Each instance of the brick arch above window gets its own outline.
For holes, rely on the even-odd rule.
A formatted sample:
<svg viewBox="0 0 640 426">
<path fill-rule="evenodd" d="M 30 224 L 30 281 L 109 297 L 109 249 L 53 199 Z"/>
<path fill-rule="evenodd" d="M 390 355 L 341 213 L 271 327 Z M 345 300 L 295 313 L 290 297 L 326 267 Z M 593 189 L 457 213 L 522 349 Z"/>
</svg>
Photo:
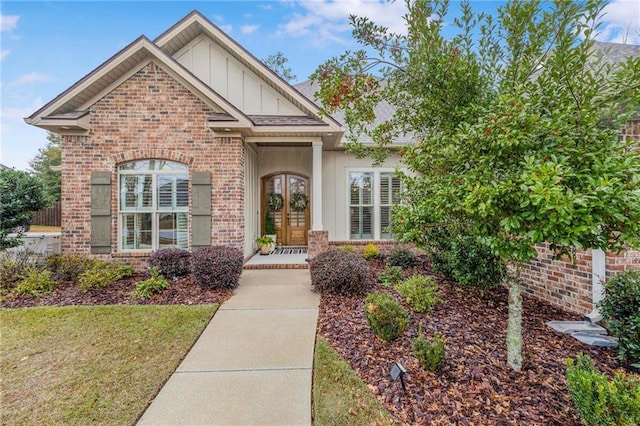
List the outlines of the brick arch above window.
<svg viewBox="0 0 640 426">
<path fill-rule="evenodd" d="M 145 148 L 146 149 L 129 150 L 131 151 L 122 152 L 113 156 L 112 159 L 116 166 L 122 163 L 131 161 L 149 159 L 163 159 L 173 161 L 184 164 L 191 167 L 195 161 L 195 157 L 183 153 L 176 150 Z"/>
</svg>

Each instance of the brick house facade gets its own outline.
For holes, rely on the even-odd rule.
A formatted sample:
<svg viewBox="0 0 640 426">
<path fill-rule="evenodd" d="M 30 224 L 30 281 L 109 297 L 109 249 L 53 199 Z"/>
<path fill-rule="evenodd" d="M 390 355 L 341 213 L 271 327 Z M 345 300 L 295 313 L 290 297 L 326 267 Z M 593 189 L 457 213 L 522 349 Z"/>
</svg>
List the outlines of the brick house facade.
<svg viewBox="0 0 640 426">
<path fill-rule="evenodd" d="M 388 230 L 391 205 L 402 187 L 392 172 L 401 162 L 395 156 L 376 168 L 366 159 L 358 159 L 344 151 L 340 111 L 332 117 L 323 115 L 312 99 L 315 88 L 307 82 L 292 87 L 198 12 L 192 12 L 154 40 L 141 36 L 26 119 L 27 123 L 62 135 L 62 252 L 121 259 L 143 270 L 148 257 L 157 249 L 168 247 L 192 249 L 221 244 L 236 247 L 248 258 L 258 250 L 254 240 L 265 232 L 266 215 L 275 221 L 280 245 L 308 245 L 310 257 L 338 243 L 361 245 L 372 240 L 384 247 L 394 243 Z M 602 270 L 606 276 L 627 268 L 637 268 L 640 263 L 640 252 L 632 251 L 620 255 L 608 254 L 595 263 L 591 251 L 576 253 L 576 263 L 553 260 L 545 247 L 540 247 L 540 256 L 523 275 L 528 293 L 583 315 L 592 310 L 595 297 L 592 281 Z M 621 137 L 640 139 L 640 119 L 630 123 Z M 305 195 L 305 211 L 295 211 L 288 202 L 291 195 Z M 280 210 L 270 210 L 266 200 L 275 192 L 285 200 Z M 381 107 L 379 120 L 389 119 L 394 111 Z M 401 135 L 395 143 L 396 147 L 413 141 Z"/>
</svg>

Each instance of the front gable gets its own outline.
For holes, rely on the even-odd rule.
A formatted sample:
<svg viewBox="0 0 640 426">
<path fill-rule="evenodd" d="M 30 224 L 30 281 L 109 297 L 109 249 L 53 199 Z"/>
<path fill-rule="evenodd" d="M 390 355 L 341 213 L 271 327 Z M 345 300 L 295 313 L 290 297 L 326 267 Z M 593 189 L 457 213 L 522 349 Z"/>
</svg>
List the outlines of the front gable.
<svg viewBox="0 0 640 426">
<path fill-rule="evenodd" d="M 201 35 L 172 56 L 182 65 L 246 115 L 253 115 L 307 116 L 307 114 L 269 85 L 255 73 L 206 35 Z"/>
</svg>

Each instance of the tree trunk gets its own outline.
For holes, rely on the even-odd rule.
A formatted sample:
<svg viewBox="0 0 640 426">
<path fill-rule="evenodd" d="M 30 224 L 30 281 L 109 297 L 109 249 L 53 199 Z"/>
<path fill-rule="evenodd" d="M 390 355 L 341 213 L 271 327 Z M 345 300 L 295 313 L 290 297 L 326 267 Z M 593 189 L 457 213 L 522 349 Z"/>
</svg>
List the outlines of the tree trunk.
<svg viewBox="0 0 640 426">
<path fill-rule="evenodd" d="M 509 261 L 507 264 L 507 275 L 506 280 L 509 291 L 508 320 L 507 327 L 507 363 L 516 371 L 520 371 L 523 363 L 522 354 L 522 344 L 523 340 L 522 333 L 522 298 L 520 280 L 520 275 L 522 266 L 519 262 Z"/>
</svg>

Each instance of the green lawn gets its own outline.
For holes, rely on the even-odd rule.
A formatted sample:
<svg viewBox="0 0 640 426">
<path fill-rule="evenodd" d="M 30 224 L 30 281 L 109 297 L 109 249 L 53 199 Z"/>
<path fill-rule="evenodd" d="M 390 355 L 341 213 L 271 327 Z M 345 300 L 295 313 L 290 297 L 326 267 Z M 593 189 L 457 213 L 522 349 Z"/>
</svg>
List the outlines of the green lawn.
<svg viewBox="0 0 640 426">
<path fill-rule="evenodd" d="M 314 365 L 314 416 L 315 424 L 319 426 L 330 425 L 389 425 L 398 423 L 378 401 L 344 359 L 322 338 L 318 336 L 316 344 L 316 351 Z"/>
<path fill-rule="evenodd" d="M 0 310 L 0 408 L 0 424 L 5 425 L 48 424 L 133 424 L 176 368 L 216 311 L 217 306 L 117 306 L 45 307 Z M 346 362 L 322 338 L 318 337 L 314 369 L 314 392 L 315 424 L 320 425 L 386 425 L 394 423 L 394 419 L 375 398 Z"/>
<path fill-rule="evenodd" d="M 203 306 L 112 306 L 6 309 L 0 310 L 0 358 L 2 374 L 0 385 L 1 424 L 5 425 L 42 424 L 133 424 L 178 365 L 215 312 L 217 305 Z"/>
</svg>

